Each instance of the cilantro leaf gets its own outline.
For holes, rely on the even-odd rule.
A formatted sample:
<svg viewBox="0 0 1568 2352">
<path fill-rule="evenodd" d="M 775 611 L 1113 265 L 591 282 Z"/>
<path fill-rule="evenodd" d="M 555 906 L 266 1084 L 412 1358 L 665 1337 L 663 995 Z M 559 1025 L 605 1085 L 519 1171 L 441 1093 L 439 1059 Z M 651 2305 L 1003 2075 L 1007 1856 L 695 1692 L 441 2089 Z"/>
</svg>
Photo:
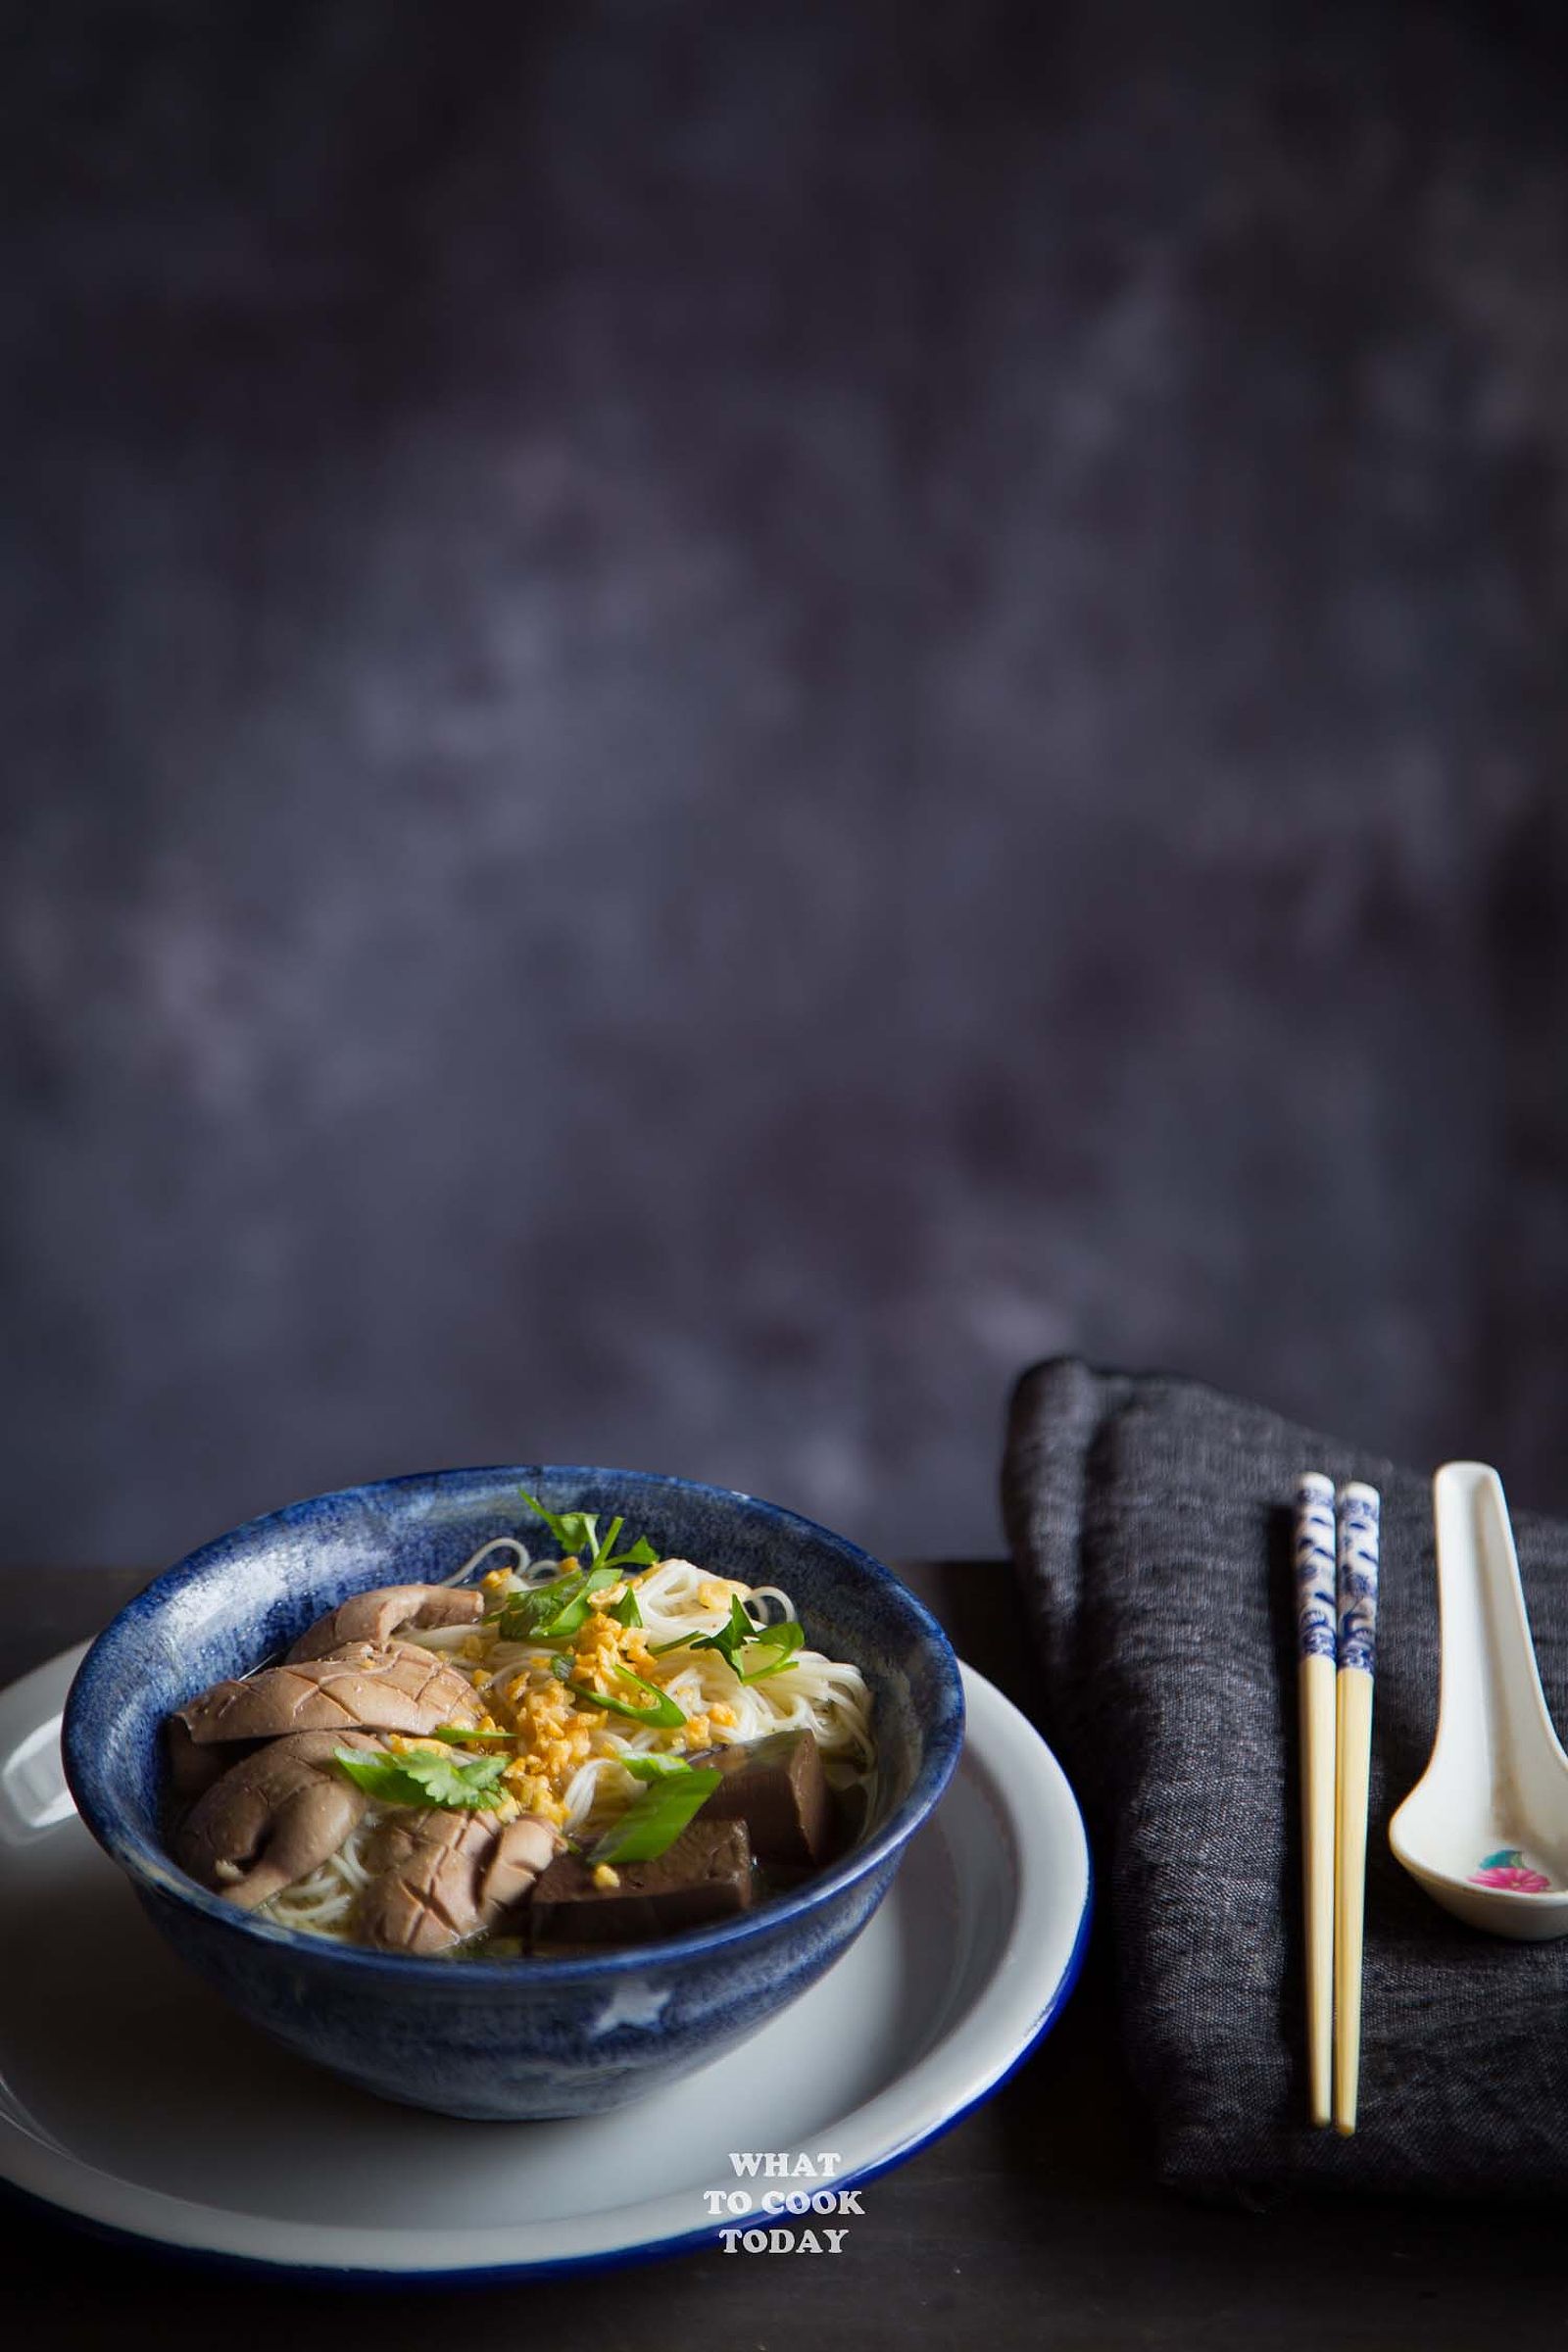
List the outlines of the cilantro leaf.
<svg viewBox="0 0 1568 2352">
<path fill-rule="evenodd" d="M 731 1596 L 729 1621 L 715 1633 L 693 1640 L 690 1644 L 693 1650 L 712 1649 L 719 1652 L 735 1671 L 739 1672 L 738 1659 L 742 1646 L 755 1636 L 757 1628 L 737 1597 Z"/>
<path fill-rule="evenodd" d="M 553 1513 L 526 1490 L 519 1490 L 525 1502 L 545 1521 L 562 1546 L 563 1554 L 587 1559 L 592 1568 L 658 1566 L 662 1555 L 646 1538 L 640 1538 L 623 1549 L 616 1548 L 625 1518 L 617 1514 L 602 1540 L 598 1533 L 598 1513 L 575 1511 Z"/>
<path fill-rule="evenodd" d="M 638 1604 L 635 1591 L 628 1586 L 620 1600 L 608 1609 L 609 1616 L 626 1628 L 641 1628 L 644 1622 Z"/>
<path fill-rule="evenodd" d="M 804 1629 L 797 1620 L 788 1619 L 759 1627 L 746 1611 L 738 1597 L 732 1595 L 728 1622 L 714 1633 L 694 1638 L 685 1636 L 655 1645 L 653 1654 L 660 1655 L 683 1645 L 695 1651 L 710 1649 L 721 1654 L 742 1683 L 753 1684 L 788 1669 L 793 1664 L 795 1652 L 804 1644 Z M 756 1664 L 747 1663 L 755 1654 Z"/>
<path fill-rule="evenodd" d="M 466 1758 L 418 1749 L 400 1754 L 338 1747 L 334 1752 L 335 1761 L 347 1777 L 377 1801 L 388 1804 L 428 1808 L 487 1810 L 497 1807 L 504 1792 L 496 1786 L 509 1760 L 501 1755 Z"/>
<path fill-rule="evenodd" d="M 597 1515 L 577 1511 L 556 1514 L 525 1490 L 519 1490 L 525 1502 L 548 1526 L 560 1544 L 564 1555 L 596 1557 L 598 1551 L 597 1533 Z"/>
<path fill-rule="evenodd" d="M 604 1564 L 618 1566 L 658 1566 L 662 1556 L 648 1539 L 640 1538 L 626 1549 L 612 1553 L 607 1545 L 606 1551 L 600 1556 Z"/>
<path fill-rule="evenodd" d="M 562 1640 L 574 1636 L 586 1622 L 593 1594 L 619 1581 L 615 1570 L 596 1565 L 586 1570 L 570 1571 L 544 1584 L 509 1595 L 496 1619 L 502 1637 L 508 1641 Z"/>
<path fill-rule="evenodd" d="M 798 1620 L 783 1620 L 763 1628 L 758 1632 L 742 1657 L 754 1651 L 774 1652 L 773 1663 L 760 1663 L 749 1670 L 743 1662 L 737 1669 L 741 1682 L 754 1684 L 791 1668 L 795 1660 L 795 1653 L 804 1645 L 805 1632 Z"/>
</svg>

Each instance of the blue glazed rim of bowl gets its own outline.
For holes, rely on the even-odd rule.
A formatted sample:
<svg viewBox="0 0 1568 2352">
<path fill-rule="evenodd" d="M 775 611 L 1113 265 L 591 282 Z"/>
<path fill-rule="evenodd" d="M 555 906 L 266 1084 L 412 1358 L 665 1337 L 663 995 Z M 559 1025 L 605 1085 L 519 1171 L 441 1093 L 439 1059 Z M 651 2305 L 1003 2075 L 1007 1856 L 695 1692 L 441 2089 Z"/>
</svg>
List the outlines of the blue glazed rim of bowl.
<svg viewBox="0 0 1568 2352">
<path fill-rule="evenodd" d="M 409 1474 L 305 1498 L 240 1525 L 189 1553 L 133 1596 L 94 1641 L 72 1683 L 63 1717 L 62 1751 L 66 1778 L 81 1818 L 95 1839 L 138 1886 L 210 1919 L 258 1944 L 400 1984 L 484 1986 L 499 1991 L 515 1968 L 519 1982 L 585 1983 L 743 1948 L 810 1914 L 899 1854 L 940 1800 L 957 1764 L 964 1735 L 964 1704 L 958 1660 L 938 1621 L 889 1568 L 850 1541 L 791 1509 L 734 1490 L 659 1473 L 584 1465 L 520 1465 L 526 1473 L 604 1487 L 672 1492 L 743 1508 L 822 1548 L 859 1576 L 925 1642 L 938 1675 L 942 1702 L 934 1718 L 923 1720 L 921 1759 L 908 1791 L 869 1838 L 801 1887 L 734 1920 L 599 1954 L 557 1958 L 532 1955 L 514 1962 L 388 1954 L 281 1927 L 226 1903 L 178 1870 L 164 1849 L 122 1823 L 113 1788 L 84 1730 L 83 1716 L 105 1678 L 122 1667 L 121 1648 L 174 1591 L 237 1557 L 260 1530 L 308 1519 L 325 1506 L 394 1497 L 401 1490 L 438 1487 L 446 1481 L 516 1480 L 519 1466 L 490 1465 Z"/>
</svg>

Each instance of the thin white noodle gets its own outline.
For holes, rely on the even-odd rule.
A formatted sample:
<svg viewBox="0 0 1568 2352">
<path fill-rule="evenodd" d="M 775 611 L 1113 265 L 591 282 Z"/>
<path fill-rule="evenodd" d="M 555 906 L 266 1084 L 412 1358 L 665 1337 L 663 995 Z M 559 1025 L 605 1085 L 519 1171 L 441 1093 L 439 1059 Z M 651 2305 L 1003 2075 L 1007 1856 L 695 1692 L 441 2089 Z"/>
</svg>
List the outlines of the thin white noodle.
<svg viewBox="0 0 1568 2352">
<path fill-rule="evenodd" d="M 499 1537 L 484 1544 L 447 1578 L 440 1581 L 442 1588 L 464 1584 L 483 1560 L 496 1551 L 505 1550 L 515 1554 L 514 1573 L 528 1571 L 531 1556 L 526 1546 L 516 1539 Z"/>
<path fill-rule="evenodd" d="M 754 1606 L 750 1611 L 763 1623 L 794 1621 L 798 1613 L 790 1596 L 777 1587 L 764 1586 L 752 1589 L 745 1596 L 748 1606 L 759 1601 L 775 1601 L 778 1605 L 777 1615 L 770 1617 L 766 1610 L 759 1612 Z"/>
</svg>

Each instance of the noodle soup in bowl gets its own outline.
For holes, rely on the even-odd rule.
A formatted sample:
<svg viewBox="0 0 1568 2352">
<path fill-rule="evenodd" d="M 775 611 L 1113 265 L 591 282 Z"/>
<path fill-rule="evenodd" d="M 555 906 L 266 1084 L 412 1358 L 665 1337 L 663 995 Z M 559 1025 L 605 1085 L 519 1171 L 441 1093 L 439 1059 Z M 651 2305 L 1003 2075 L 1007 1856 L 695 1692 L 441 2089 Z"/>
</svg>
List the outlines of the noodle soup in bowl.
<svg viewBox="0 0 1568 2352">
<path fill-rule="evenodd" d="M 299 2054 L 382 2096 L 470 2119 L 528 2120 L 614 2107 L 718 2055 L 809 1987 L 865 1926 L 953 1772 L 963 1737 L 958 1664 L 937 1623 L 890 1572 L 839 1536 L 757 1498 L 652 1474 L 583 1468 L 502 1468 L 403 1478 L 304 1501 L 217 1540 L 161 1577 L 115 1619 L 84 1658 L 67 1705 L 66 1772 L 82 1817 L 176 1953 L 246 2019 Z M 285 1748 L 303 1753 L 332 1807 L 332 1856 L 279 1887 L 213 1845 L 216 1794 L 181 1800 L 171 1785 L 171 1723 L 182 1753 L 242 1790 Z M 744 1867 L 745 1812 L 720 1771 L 793 1740 L 820 1752 L 836 1821 L 832 1848 L 808 1868 Z M 366 1881 L 430 1824 L 450 1848 L 506 1838 L 528 1851 L 505 1882 L 517 1899 L 445 1950 L 425 1948 L 447 1914 L 417 1853 L 379 1907 Z M 374 1731 L 257 1738 L 256 1693 L 285 1694 L 292 1724 L 331 1720 L 381 1668 L 444 1716 L 439 1739 Z M 686 1806 L 690 1823 L 669 1854 L 699 1842 L 713 1880 L 672 1908 L 652 1890 L 663 1864 L 644 1859 Z M 444 1603 L 398 1618 L 386 1587 L 483 1594 L 450 1625 Z M 629 1940 L 596 1941 L 610 1918 L 634 1921 Z M 339 1642 L 381 1609 L 371 1640 Z"/>
</svg>

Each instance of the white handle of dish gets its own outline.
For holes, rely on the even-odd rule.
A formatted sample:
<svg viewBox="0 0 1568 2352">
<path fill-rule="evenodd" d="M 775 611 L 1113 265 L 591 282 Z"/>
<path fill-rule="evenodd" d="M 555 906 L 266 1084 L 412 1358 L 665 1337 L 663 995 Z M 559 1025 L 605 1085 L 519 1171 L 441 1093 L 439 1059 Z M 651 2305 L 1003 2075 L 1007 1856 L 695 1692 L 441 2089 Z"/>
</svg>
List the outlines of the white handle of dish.
<svg viewBox="0 0 1568 2352">
<path fill-rule="evenodd" d="M 13 1844 L 25 1843 L 73 1817 L 75 1807 L 65 1780 L 60 1751 L 61 1717 L 56 1715 L 30 1732 L 0 1762 L 0 1840 Z"/>
</svg>

